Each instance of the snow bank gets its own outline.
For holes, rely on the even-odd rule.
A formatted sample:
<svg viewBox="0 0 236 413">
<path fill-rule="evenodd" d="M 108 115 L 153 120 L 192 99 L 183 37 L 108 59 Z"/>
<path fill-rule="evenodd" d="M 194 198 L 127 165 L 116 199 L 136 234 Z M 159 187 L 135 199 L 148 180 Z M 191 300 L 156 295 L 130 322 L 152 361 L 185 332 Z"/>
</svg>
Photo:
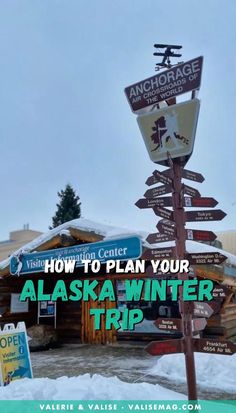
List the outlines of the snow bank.
<svg viewBox="0 0 236 413">
<path fill-rule="evenodd" d="M 0 387 L 0 400 L 76 400 L 180 400 L 187 399 L 185 395 L 166 389 L 162 386 L 145 383 L 130 383 L 124 382 L 115 377 L 105 377 L 96 374 L 92 376 L 86 374 L 76 377 L 61 377 L 55 380 L 46 378 L 16 380 L 6 387 Z"/>
<path fill-rule="evenodd" d="M 195 353 L 195 361 L 198 385 L 206 387 L 218 389 L 229 392 L 236 393 L 236 353 L 232 356 L 199 353 Z M 184 354 L 174 354 L 172 355 L 165 355 L 158 359 L 156 364 L 149 373 L 167 378 L 173 381 L 185 382 L 185 371 Z"/>
</svg>

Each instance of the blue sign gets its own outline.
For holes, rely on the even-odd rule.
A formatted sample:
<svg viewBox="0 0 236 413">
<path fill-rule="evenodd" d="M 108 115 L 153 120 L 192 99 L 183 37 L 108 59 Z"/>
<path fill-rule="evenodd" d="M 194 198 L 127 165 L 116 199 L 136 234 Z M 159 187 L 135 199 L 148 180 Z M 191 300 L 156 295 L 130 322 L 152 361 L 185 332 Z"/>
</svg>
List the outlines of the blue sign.
<svg viewBox="0 0 236 413">
<path fill-rule="evenodd" d="M 10 273 L 13 275 L 20 275 L 40 272 L 44 272 L 45 260 L 59 259 L 64 260 L 76 260 L 76 267 L 83 266 L 82 261 L 85 260 L 98 260 L 102 262 L 105 262 L 112 259 L 124 261 L 130 259 L 135 259 L 141 257 L 142 250 L 141 239 L 137 237 L 126 237 L 128 238 L 117 239 L 106 241 L 91 243 L 56 249 L 40 252 L 36 252 L 24 254 L 23 253 L 16 256 L 12 255 L 10 262 Z"/>
</svg>

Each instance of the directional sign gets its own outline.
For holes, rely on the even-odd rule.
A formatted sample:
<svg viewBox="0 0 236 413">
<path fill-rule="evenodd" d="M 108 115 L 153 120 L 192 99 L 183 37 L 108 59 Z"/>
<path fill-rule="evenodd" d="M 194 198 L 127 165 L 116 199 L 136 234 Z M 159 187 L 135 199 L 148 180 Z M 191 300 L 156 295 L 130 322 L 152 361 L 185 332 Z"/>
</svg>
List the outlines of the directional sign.
<svg viewBox="0 0 236 413">
<path fill-rule="evenodd" d="M 186 259 L 188 259 L 190 263 L 190 265 L 213 265 L 211 264 L 219 265 L 223 263 L 227 258 L 227 256 L 217 252 L 206 252 L 204 253 L 194 253 L 188 254 L 186 255 Z"/>
<path fill-rule="evenodd" d="M 204 210 L 202 211 L 189 211 L 185 213 L 185 219 L 187 222 L 194 221 L 218 221 L 223 219 L 226 215 L 226 213 L 221 210 Z"/>
<path fill-rule="evenodd" d="M 173 221 L 174 217 L 173 219 L 173 212 L 167 209 L 159 207 L 153 207 L 154 212 L 156 215 L 161 217 L 162 218 L 167 219 Z"/>
<path fill-rule="evenodd" d="M 174 105 L 165 107 L 161 109 L 149 112 L 138 116 L 137 119 L 138 125 L 140 130 L 150 158 L 155 163 L 165 164 L 168 157 L 170 155 L 172 159 L 182 157 L 190 156 L 193 150 L 198 117 L 200 106 L 200 102 L 197 98 L 192 100 Z"/>
<path fill-rule="evenodd" d="M 159 179 L 156 175 L 155 177 L 154 174 L 156 171 L 154 171 L 152 176 L 148 177 L 145 183 L 146 183 L 146 185 L 150 186 L 155 184 L 161 181 Z M 161 172 L 161 174 L 171 178 L 171 169 L 169 168 Z"/>
<path fill-rule="evenodd" d="M 183 169 L 182 172 L 182 177 L 186 179 L 191 180 L 193 181 L 202 183 L 205 179 L 202 174 L 194 172 L 189 170 Z"/>
<path fill-rule="evenodd" d="M 147 198 L 155 198 L 161 195 L 163 195 L 172 192 L 172 187 L 169 185 L 162 185 L 158 187 L 156 187 L 152 189 L 147 190 L 144 195 Z"/>
<path fill-rule="evenodd" d="M 200 88 L 201 76 L 203 60 L 203 56 L 201 56 L 187 62 L 180 64 L 160 73 L 125 88 L 125 93 L 131 107 L 134 112 L 143 108 L 182 94 Z"/>
<path fill-rule="evenodd" d="M 211 231 L 199 230 L 186 229 L 185 231 L 186 233 L 186 238 L 187 240 L 202 241 L 214 241 L 217 237 L 218 236 Z"/>
<path fill-rule="evenodd" d="M 152 208 L 157 206 L 159 207 L 172 206 L 172 197 L 161 197 L 157 198 L 142 198 L 138 200 L 135 204 L 138 208 L 143 209 L 148 208 Z"/>
<path fill-rule="evenodd" d="M 156 177 L 161 183 L 169 185 L 172 185 L 172 179 L 164 174 L 156 170 L 153 173 L 154 177 Z"/>
<path fill-rule="evenodd" d="M 166 354 L 179 353 L 183 352 L 183 340 L 181 339 L 172 339 L 174 340 L 154 341 L 150 342 L 145 348 L 145 349 L 150 355 L 157 356 Z"/>
<path fill-rule="evenodd" d="M 213 313 L 213 309 L 207 304 L 209 303 L 203 302 L 194 302 L 194 308 L 193 312 L 194 316 L 200 317 L 204 317 L 209 318 Z"/>
<path fill-rule="evenodd" d="M 126 237 L 128 238 L 117 239 L 106 241 L 70 246 L 72 247 L 54 249 L 41 252 L 23 254 L 20 256 L 12 256 L 10 262 L 10 271 L 12 275 L 18 275 L 30 273 L 43 272 L 45 265 L 45 260 L 58 259 L 66 260 L 71 259 L 76 259 L 76 266 L 83 266 L 82 260 L 94 260 L 96 259 L 102 262 L 105 262 L 111 259 L 124 260 L 139 258 L 142 250 L 141 239 L 137 237 Z"/>
<path fill-rule="evenodd" d="M 216 299 L 221 299 L 225 298 L 229 290 L 228 290 L 226 286 L 222 285 L 216 285 L 213 290 L 212 294 L 215 300 Z"/>
<path fill-rule="evenodd" d="M 162 330 L 171 331 L 181 331 L 182 329 L 182 321 L 181 319 L 173 318 L 159 318 L 153 323 L 157 326 L 156 327 Z"/>
<path fill-rule="evenodd" d="M 171 237 L 176 237 L 176 229 L 174 225 L 171 225 L 171 221 L 163 222 L 161 221 L 163 220 L 159 221 L 157 225 L 157 229 L 162 233 Z"/>
<path fill-rule="evenodd" d="M 151 235 L 150 233 L 146 239 L 146 241 L 150 244 L 160 243 L 163 242 L 172 241 L 176 238 L 170 236 L 163 233 L 152 233 Z"/>
<path fill-rule="evenodd" d="M 152 260 L 152 259 L 156 260 L 159 259 L 170 258 L 174 257 L 175 252 L 175 248 L 174 247 L 170 247 L 168 248 L 149 249 L 148 249 L 143 253 L 142 258 L 148 260 Z"/>
<path fill-rule="evenodd" d="M 207 322 L 205 318 L 196 318 L 192 320 L 192 325 L 193 331 L 200 331 L 204 330 L 207 324 Z"/>
<path fill-rule="evenodd" d="M 184 184 L 183 187 L 183 189 L 184 193 L 185 193 L 190 196 L 193 197 L 199 197 L 201 196 L 199 192 L 199 191 L 194 188 L 193 188 L 190 186 Z"/>
<path fill-rule="evenodd" d="M 204 339 L 200 338 L 202 339 L 193 339 L 194 351 L 198 352 L 211 353 L 222 355 L 232 355 L 236 353 L 236 344 L 230 341 L 221 341 L 213 339 Z"/>
<path fill-rule="evenodd" d="M 219 203 L 214 198 L 208 197 L 202 197 L 198 198 L 192 197 L 183 197 L 183 203 L 185 207 L 214 207 Z"/>
</svg>

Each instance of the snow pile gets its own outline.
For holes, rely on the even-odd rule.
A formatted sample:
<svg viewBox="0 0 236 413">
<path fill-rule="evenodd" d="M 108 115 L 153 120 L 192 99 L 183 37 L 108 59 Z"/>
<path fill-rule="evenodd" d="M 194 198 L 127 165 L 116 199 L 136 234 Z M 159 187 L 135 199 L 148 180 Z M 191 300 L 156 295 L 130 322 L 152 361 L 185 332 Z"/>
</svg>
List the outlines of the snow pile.
<svg viewBox="0 0 236 413">
<path fill-rule="evenodd" d="M 228 392 L 236 393 L 236 354 L 231 356 L 200 353 L 195 353 L 195 361 L 197 377 L 197 384 L 206 387 L 218 389 Z M 151 369 L 150 373 L 154 375 L 165 377 L 173 381 L 184 382 L 186 381 L 185 376 L 185 363 L 183 354 L 175 354 L 171 355 L 165 355 L 158 359 L 156 365 Z"/>
<path fill-rule="evenodd" d="M 105 377 L 96 374 L 92 376 L 86 374 L 76 377 L 61 377 L 55 380 L 46 378 L 16 380 L 6 387 L 0 387 L 0 400 L 89 400 L 180 400 L 187 399 L 185 395 L 166 389 L 162 386 L 145 383 L 130 383 L 124 382 L 115 377 Z"/>
</svg>

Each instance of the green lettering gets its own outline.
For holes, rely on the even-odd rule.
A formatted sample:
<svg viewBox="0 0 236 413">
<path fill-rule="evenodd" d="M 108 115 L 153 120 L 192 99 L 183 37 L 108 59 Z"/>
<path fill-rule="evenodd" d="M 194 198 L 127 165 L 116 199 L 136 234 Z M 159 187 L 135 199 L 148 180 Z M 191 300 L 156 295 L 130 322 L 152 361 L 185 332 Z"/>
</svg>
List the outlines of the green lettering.
<svg viewBox="0 0 236 413">
<path fill-rule="evenodd" d="M 82 286 L 82 281 L 80 280 L 73 280 L 70 284 L 70 289 L 72 293 L 75 293 L 69 295 L 69 300 L 74 301 L 78 301 L 82 299 L 82 293 L 79 288 L 83 287 Z"/>
<path fill-rule="evenodd" d="M 67 292 L 65 284 L 66 283 L 62 280 L 58 280 L 54 288 L 54 290 L 52 296 L 52 301 L 56 301 L 59 298 L 61 298 L 62 301 L 67 301 L 68 299 Z"/>
<path fill-rule="evenodd" d="M 111 301 L 115 301 L 115 295 L 112 281 L 110 280 L 105 280 L 105 281 L 102 286 L 101 291 L 99 295 L 99 300 L 102 301 L 103 301 L 108 298 Z"/>
<path fill-rule="evenodd" d="M 116 330 L 120 329 L 121 327 L 119 323 L 119 320 L 121 316 L 121 312 L 117 309 L 109 309 L 107 310 L 106 319 L 106 329 L 109 330 L 112 328 L 112 324 Z"/>
<path fill-rule="evenodd" d="M 34 284 L 32 280 L 27 280 L 24 285 L 20 296 L 20 301 L 25 301 L 29 298 L 32 301 L 36 301 L 36 296 Z"/>
<path fill-rule="evenodd" d="M 126 296 L 126 300 L 129 301 L 139 301 L 141 298 L 142 291 L 144 282 L 144 280 L 125 280 Z"/>
<path fill-rule="evenodd" d="M 50 294 L 46 294 L 43 292 L 44 286 L 44 280 L 38 280 L 38 301 L 49 301 L 51 299 L 51 295 Z"/>
<path fill-rule="evenodd" d="M 183 300 L 186 301 L 195 301 L 197 300 L 196 287 L 197 283 L 198 285 L 198 280 L 185 280 L 183 284 Z"/>
<path fill-rule="evenodd" d="M 91 316 L 94 315 L 94 328 L 95 330 L 99 330 L 100 329 L 101 321 L 101 314 L 105 314 L 106 309 L 90 309 L 90 314 Z"/>
<path fill-rule="evenodd" d="M 98 281 L 95 280 L 91 282 L 90 280 L 84 280 L 83 300 L 86 301 L 88 301 L 90 298 L 90 296 L 92 300 L 96 301 L 98 297 L 97 296 L 97 295 L 94 291 L 94 290 L 97 286 L 98 285 Z"/>
<path fill-rule="evenodd" d="M 199 285 L 198 301 L 204 301 L 205 299 L 211 301 L 213 298 L 212 293 L 214 285 L 212 280 L 200 280 Z"/>
</svg>

